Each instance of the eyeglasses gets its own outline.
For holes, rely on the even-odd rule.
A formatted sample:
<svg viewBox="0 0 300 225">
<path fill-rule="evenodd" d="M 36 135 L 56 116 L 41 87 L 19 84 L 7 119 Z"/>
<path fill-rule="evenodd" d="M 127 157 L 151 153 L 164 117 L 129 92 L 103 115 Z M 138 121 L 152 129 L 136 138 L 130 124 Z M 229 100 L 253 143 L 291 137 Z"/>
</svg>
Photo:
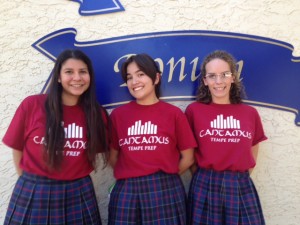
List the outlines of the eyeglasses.
<svg viewBox="0 0 300 225">
<path fill-rule="evenodd" d="M 209 80 L 214 81 L 218 78 L 216 77 L 220 77 L 221 80 L 224 80 L 229 78 L 232 77 L 232 73 L 230 72 L 222 72 L 224 73 L 216 74 L 212 73 L 206 74 L 205 78 L 209 79 Z"/>
</svg>

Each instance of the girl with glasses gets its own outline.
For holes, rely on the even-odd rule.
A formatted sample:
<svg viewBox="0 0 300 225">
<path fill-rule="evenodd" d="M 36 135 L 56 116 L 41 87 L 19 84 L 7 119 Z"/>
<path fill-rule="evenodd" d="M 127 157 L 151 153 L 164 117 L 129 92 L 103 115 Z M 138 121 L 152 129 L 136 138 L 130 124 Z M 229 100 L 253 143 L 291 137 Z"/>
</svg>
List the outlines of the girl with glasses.
<svg viewBox="0 0 300 225">
<path fill-rule="evenodd" d="M 198 148 L 195 152 L 196 162 L 188 196 L 188 224 L 197 225 L 201 224 L 206 225 L 221 225 L 225 224 L 236 225 L 260 225 L 265 224 L 261 206 L 258 195 L 250 175 L 251 170 L 255 167 L 260 142 L 266 140 L 260 117 L 256 109 L 243 103 L 244 91 L 243 86 L 239 78 L 236 66 L 236 62 L 232 55 L 224 51 L 215 51 L 206 56 L 201 66 L 200 84 L 198 88 L 197 101 L 189 105 L 186 110 L 186 114 L 195 136 L 198 143 Z"/>
</svg>

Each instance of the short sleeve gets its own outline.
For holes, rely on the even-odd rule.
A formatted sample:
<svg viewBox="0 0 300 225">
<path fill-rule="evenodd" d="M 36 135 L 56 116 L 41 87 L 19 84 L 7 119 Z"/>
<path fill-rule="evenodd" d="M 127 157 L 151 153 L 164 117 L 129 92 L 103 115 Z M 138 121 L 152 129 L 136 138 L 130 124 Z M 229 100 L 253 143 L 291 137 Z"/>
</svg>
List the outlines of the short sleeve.
<svg viewBox="0 0 300 225">
<path fill-rule="evenodd" d="M 186 116 L 190 126 L 193 130 L 194 127 L 193 126 L 193 115 L 191 111 L 191 105 L 189 105 L 186 107 L 185 114 Z"/>
<path fill-rule="evenodd" d="M 14 149 L 19 150 L 23 150 L 24 145 L 25 141 L 25 130 L 27 118 L 27 112 L 26 101 L 23 101 L 19 106 L 16 111 L 8 128 L 2 140 L 4 144 Z"/>
<path fill-rule="evenodd" d="M 176 121 L 176 127 L 177 145 L 179 150 L 184 150 L 190 148 L 195 148 L 197 145 L 192 131 L 188 121 L 186 115 L 180 111 L 180 113 L 178 113 Z"/>
<path fill-rule="evenodd" d="M 256 109 L 255 110 L 255 116 L 254 114 L 255 118 L 255 132 L 254 134 L 252 146 L 254 146 L 260 142 L 261 142 L 267 139 L 266 135 L 265 135 L 261 119 Z"/>
<path fill-rule="evenodd" d="M 116 125 L 115 114 L 113 110 L 112 113 L 110 115 L 111 127 L 109 132 L 110 134 L 109 133 L 110 139 L 110 148 L 117 150 L 119 150 L 118 137 L 117 131 L 116 129 Z"/>
</svg>

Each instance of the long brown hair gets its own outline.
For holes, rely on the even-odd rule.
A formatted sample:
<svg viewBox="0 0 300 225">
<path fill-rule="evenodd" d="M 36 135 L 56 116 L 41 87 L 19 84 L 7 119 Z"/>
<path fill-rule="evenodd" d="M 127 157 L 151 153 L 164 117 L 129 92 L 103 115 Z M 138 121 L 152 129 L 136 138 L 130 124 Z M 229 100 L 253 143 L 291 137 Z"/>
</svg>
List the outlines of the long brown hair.
<svg viewBox="0 0 300 225">
<path fill-rule="evenodd" d="M 52 73 L 52 79 L 49 88 L 47 99 L 45 103 L 46 115 L 45 149 L 44 154 L 46 163 L 50 169 L 60 169 L 63 158 L 63 154 L 65 137 L 65 133 L 62 125 L 61 124 L 63 120 L 63 114 L 62 93 L 63 89 L 62 84 L 58 82 L 62 66 L 65 61 L 69 59 L 77 59 L 83 61 L 87 66 L 90 77 L 90 84 L 88 89 L 80 96 L 79 105 L 83 108 L 85 115 L 87 127 L 87 150 L 88 161 L 95 169 L 96 165 L 96 156 L 98 152 L 103 152 L 104 160 L 106 166 L 108 150 L 107 131 L 106 127 L 108 122 L 108 115 L 105 109 L 98 103 L 96 95 L 95 76 L 91 61 L 88 56 L 79 50 L 64 50 L 58 57 L 55 63 Z M 105 118 L 106 122 L 103 119 L 103 114 Z"/>
</svg>

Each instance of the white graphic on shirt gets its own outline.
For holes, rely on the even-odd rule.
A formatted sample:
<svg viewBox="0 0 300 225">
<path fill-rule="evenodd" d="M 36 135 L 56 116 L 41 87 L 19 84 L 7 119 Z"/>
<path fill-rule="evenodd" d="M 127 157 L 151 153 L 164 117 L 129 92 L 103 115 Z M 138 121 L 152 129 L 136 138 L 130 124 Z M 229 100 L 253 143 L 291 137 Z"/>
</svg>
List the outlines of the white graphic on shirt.
<svg viewBox="0 0 300 225">
<path fill-rule="evenodd" d="M 86 141 L 82 140 L 83 138 L 83 127 L 78 126 L 74 123 L 72 123 L 65 127 L 64 127 L 65 137 L 65 142 L 64 146 L 65 150 L 64 149 L 65 156 L 79 156 L 81 153 L 81 151 L 86 149 Z M 33 138 L 33 143 L 41 145 L 45 145 L 45 137 L 35 136 Z M 65 122 L 61 122 L 63 127 Z"/>
<path fill-rule="evenodd" d="M 141 120 L 137 121 L 136 120 L 135 124 L 128 128 L 128 136 L 134 135 L 151 134 L 157 134 L 157 125 L 152 124 L 151 121 L 148 121 L 143 124 L 142 126 L 141 121 Z"/>
<path fill-rule="evenodd" d="M 225 118 L 224 119 L 222 114 L 221 114 L 217 116 L 217 118 L 212 121 L 211 122 L 211 128 L 224 129 L 231 129 L 229 128 L 236 129 L 240 129 L 240 121 L 236 119 L 233 118 L 233 116 L 229 116 Z"/>
<path fill-rule="evenodd" d="M 78 126 L 77 127 L 75 123 L 71 123 L 73 124 L 70 124 L 66 127 L 64 128 L 65 134 L 65 138 L 82 138 L 83 136 L 83 127 Z"/>
<path fill-rule="evenodd" d="M 247 131 L 241 129 L 241 125 L 240 120 L 236 119 L 232 116 L 228 116 L 224 118 L 223 114 L 218 114 L 216 118 L 211 121 L 210 122 L 210 129 L 200 130 L 199 135 L 200 138 L 206 137 L 206 136 L 210 137 L 210 141 L 213 142 L 227 142 L 236 143 L 240 142 L 241 138 L 246 138 L 251 140 L 252 136 L 251 132 Z"/>
<path fill-rule="evenodd" d="M 132 126 L 128 127 L 127 132 L 127 137 L 119 139 L 119 146 L 127 146 L 128 151 L 139 151 L 143 150 L 152 151 L 157 149 L 158 145 L 164 145 L 169 144 L 169 137 L 165 136 L 161 136 L 157 135 L 158 133 L 158 126 L 149 121 L 142 123 L 142 121 L 138 119 Z"/>
</svg>

